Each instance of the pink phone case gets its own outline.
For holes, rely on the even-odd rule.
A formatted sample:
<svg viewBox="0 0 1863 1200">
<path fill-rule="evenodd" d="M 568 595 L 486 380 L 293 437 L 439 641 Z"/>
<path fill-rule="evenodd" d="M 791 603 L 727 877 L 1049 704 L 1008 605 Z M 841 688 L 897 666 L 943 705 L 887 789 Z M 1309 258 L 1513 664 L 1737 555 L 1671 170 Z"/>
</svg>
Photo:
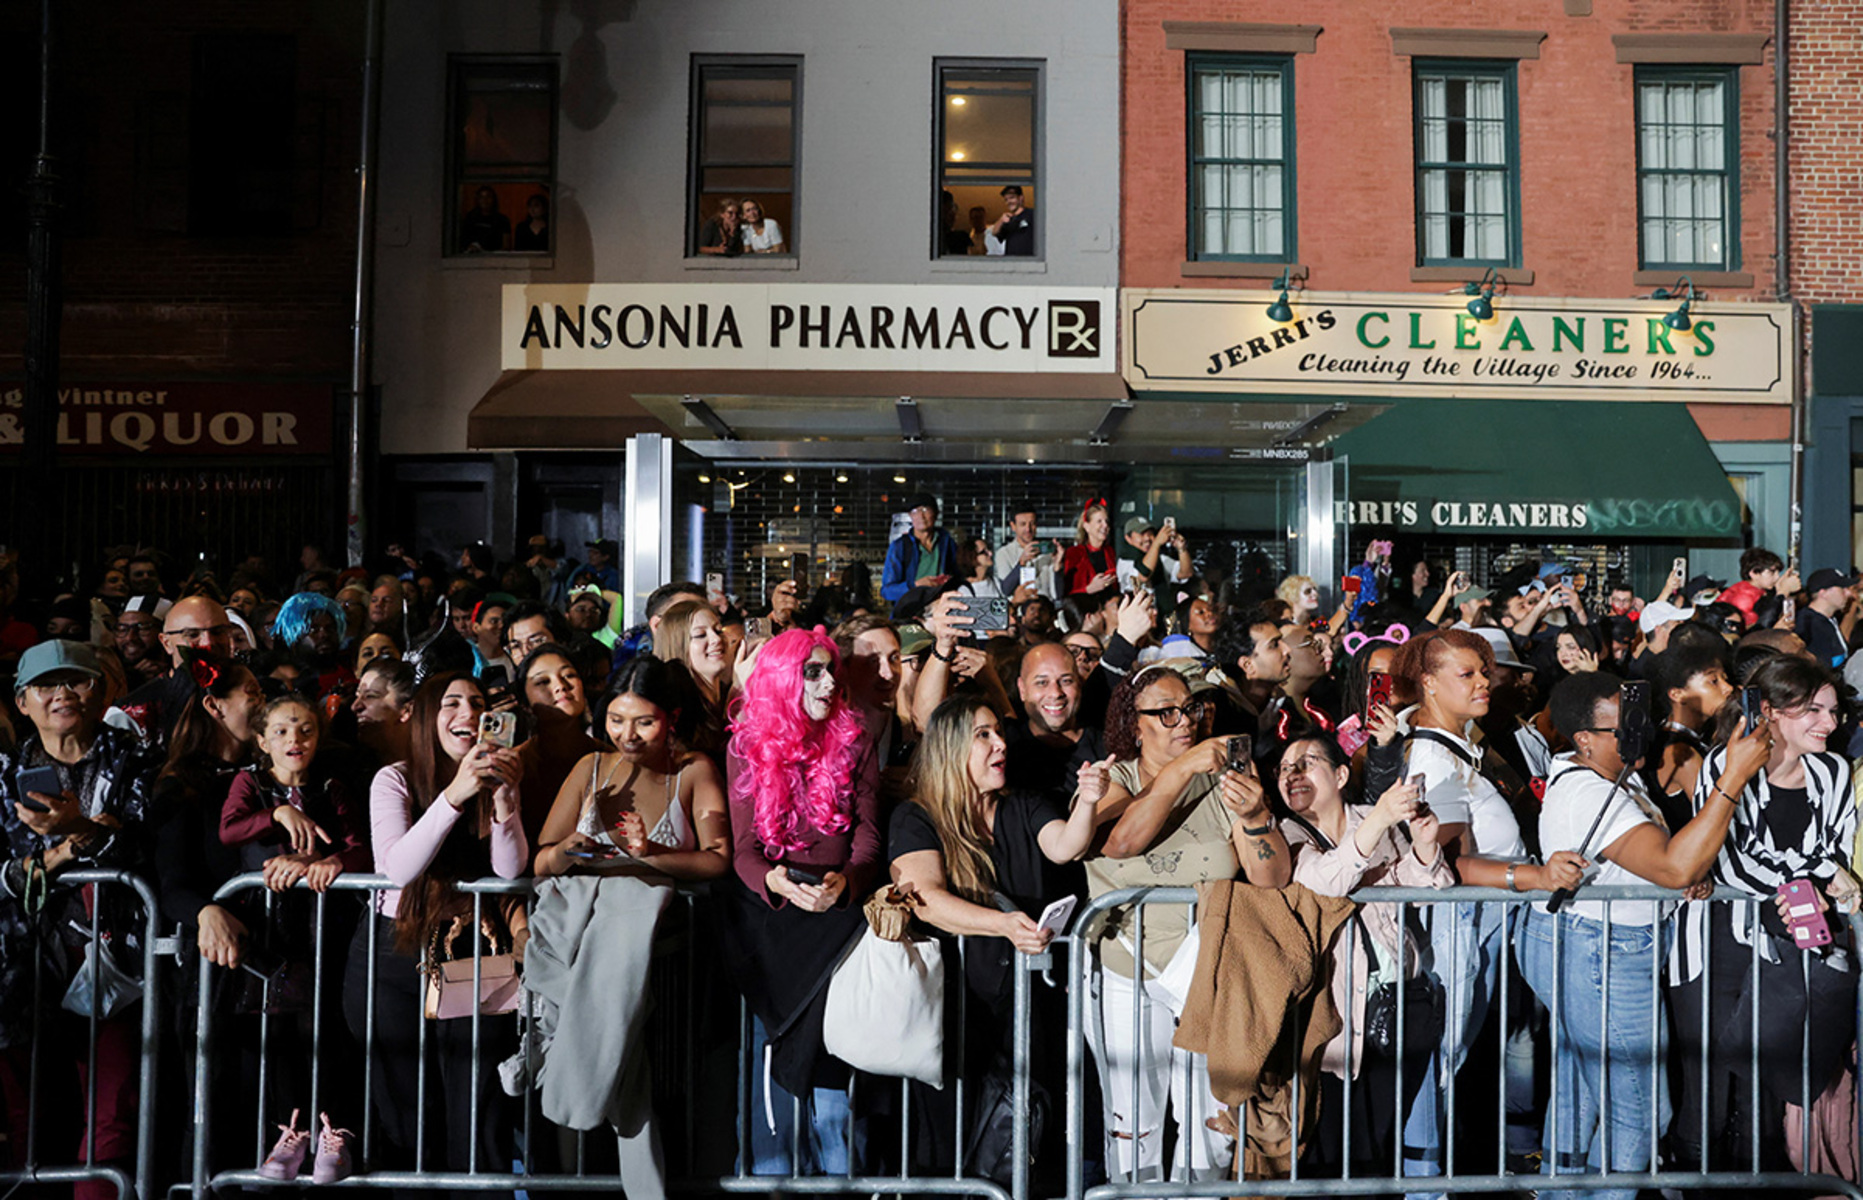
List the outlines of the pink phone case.
<svg viewBox="0 0 1863 1200">
<path fill-rule="evenodd" d="M 1787 923 L 1793 935 L 1795 943 L 1801 949 L 1831 944 L 1832 937 L 1827 921 L 1818 906 L 1814 885 L 1808 880 L 1793 880 L 1781 885 L 1778 893 L 1787 899 Z"/>
</svg>

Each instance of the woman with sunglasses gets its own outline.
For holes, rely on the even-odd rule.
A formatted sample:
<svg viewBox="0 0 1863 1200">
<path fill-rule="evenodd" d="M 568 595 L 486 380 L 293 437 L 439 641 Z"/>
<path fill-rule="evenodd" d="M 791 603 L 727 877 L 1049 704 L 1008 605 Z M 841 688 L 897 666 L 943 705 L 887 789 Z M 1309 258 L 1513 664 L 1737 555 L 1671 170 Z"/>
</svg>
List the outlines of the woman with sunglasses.
<svg viewBox="0 0 1863 1200">
<path fill-rule="evenodd" d="M 1243 878 L 1257 886 L 1281 887 L 1291 879 L 1292 859 L 1252 763 L 1244 773 L 1228 770 L 1229 738 L 1200 738 L 1205 708 L 1176 671 L 1156 665 L 1121 682 L 1108 703 L 1104 744 L 1115 760 L 1098 812 L 1104 839 L 1086 865 L 1091 896 L 1142 886 L 1187 887 L 1204 881 Z M 1233 1153 L 1232 1139 L 1208 1122 L 1221 1120 L 1222 1107 L 1211 1093 L 1205 1058 L 1173 1047 L 1174 1003 L 1157 983 L 1190 934 L 1189 914 L 1181 905 L 1153 905 L 1143 919 L 1143 996 L 1135 985 L 1134 910 L 1114 914 L 1097 945 L 1102 966 L 1099 1022 L 1088 1029 L 1105 1097 L 1110 1169 L 1155 1178 L 1162 1167 L 1166 1102 L 1177 1123 L 1173 1177 L 1214 1178 L 1226 1170 Z M 1083 767 L 1082 790 L 1096 786 Z"/>
<path fill-rule="evenodd" d="M 763 1112 L 752 1116 L 749 1152 L 755 1174 L 858 1172 L 863 1130 L 858 1120 L 849 1146 L 848 1071 L 821 1048 L 825 980 L 865 926 L 860 907 L 877 882 L 884 847 L 877 802 L 877 762 L 860 718 L 839 689 L 841 657 L 834 641 L 820 630 L 788 630 L 763 645 L 743 689 L 726 761 L 735 885 L 727 890 L 724 928 L 728 959 L 753 1013 L 752 1094 L 763 1099 Z M 801 1162 L 791 1164 L 792 1096 L 801 1099 Z"/>
</svg>

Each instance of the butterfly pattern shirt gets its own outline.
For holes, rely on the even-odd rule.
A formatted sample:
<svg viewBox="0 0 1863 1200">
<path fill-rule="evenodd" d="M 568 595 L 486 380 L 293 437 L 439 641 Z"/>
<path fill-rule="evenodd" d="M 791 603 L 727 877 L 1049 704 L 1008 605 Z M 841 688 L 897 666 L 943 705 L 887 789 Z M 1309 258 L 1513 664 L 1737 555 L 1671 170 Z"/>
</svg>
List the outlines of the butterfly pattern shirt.
<svg viewBox="0 0 1863 1200">
<path fill-rule="evenodd" d="M 1179 798 L 1154 843 L 1141 854 L 1122 860 L 1099 855 L 1085 862 L 1091 897 L 1141 886 L 1190 887 L 1207 880 L 1236 878 L 1240 868 L 1229 832 L 1234 819 L 1222 802 L 1216 773 L 1196 775 Z M 1151 973 L 1163 969 L 1189 933 L 1188 905 L 1153 904 L 1145 906 L 1143 926 L 1144 955 Z M 1132 947 L 1137 926 L 1133 909 L 1115 913 L 1099 946 L 1104 968 L 1130 978 L 1133 968 Z M 1114 765 L 1110 779 L 1135 796 L 1142 790 L 1135 759 Z"/>
</svg>

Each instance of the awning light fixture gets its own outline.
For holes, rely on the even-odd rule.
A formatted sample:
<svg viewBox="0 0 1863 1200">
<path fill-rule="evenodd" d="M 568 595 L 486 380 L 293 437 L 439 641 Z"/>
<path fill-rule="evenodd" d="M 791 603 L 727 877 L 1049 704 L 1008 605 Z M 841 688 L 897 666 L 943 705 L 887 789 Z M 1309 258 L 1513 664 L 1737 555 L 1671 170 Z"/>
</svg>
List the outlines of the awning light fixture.
<svg viewBox="0 0 1863 1200">
<path fill-rule="evenodd" d="M 1267 307 L 1267 314 L 1269 319 L 1279 324 L 1285 324 L 1294 320 L 1289 298 L 1289 274 L 1284 271 L 1274 282 L 1273 287 L 1279 289 L 1279 297 Z"/>
<path fill-rule="evenodd" d="M 1690 316 L 1690 309 L 1697 296 L 1691 277 L 1684 274 L 1673 287 L 1656 289 L 1649 298 L 1657 300 L 1679 299 L 1680 303 L 1676 310 L 1662 317 L 1663 325 L 1678 332 L 1689 332 L 1694 324 Z"/>
<path fill-rule="evenodd" d="M 1479 283 L 1470 282 L 1464 285 L 1463 294 L 1472 297 L 1465 306 L 1468 313 L 1477 320 L 1485 322 L 1494 318 L 1493 301 L 1497 288 L 1502 281 L 1496 268 L 1488 267 Z"/>
</svg>

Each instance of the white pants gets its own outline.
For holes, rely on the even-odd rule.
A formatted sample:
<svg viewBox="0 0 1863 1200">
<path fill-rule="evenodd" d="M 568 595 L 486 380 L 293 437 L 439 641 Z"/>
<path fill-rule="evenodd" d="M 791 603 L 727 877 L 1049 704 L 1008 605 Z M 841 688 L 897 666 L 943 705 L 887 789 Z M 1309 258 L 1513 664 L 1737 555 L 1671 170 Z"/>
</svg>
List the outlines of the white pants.
<svg viewBox="0 0 1863 1200">
<path fill-rule="evenodd" d="M 1171 1045 L 1177 1019 L 1149 982 L 1138 1012 L 1138 1045 L 1134 1045 L 1134 1005 L 1137 998 L 1131 977 L 1104 970 L 1098 973 L 1099 1019 L 1088 1023 L 1088 1040 L 1099 1070 L 1108 1138 L 1107 1163 L 1112 1174 L 1144 1182 L 1161 1178 L 1167 1097 L 1178 1129 L 1170 1179 L 1183 1179 L 1187 1146 L 1192 1179 L 1226 1178 L 1234 1153 L 1234 1140 L 1207 1127 L 1206 1120 L 1221 1113 L 1221 1103 L 1212 1096 L 1205 1056 L 1182 1051 Z M 1138 1112 L 1133 1115 L 1135 1086 Z"/>
</svg>

